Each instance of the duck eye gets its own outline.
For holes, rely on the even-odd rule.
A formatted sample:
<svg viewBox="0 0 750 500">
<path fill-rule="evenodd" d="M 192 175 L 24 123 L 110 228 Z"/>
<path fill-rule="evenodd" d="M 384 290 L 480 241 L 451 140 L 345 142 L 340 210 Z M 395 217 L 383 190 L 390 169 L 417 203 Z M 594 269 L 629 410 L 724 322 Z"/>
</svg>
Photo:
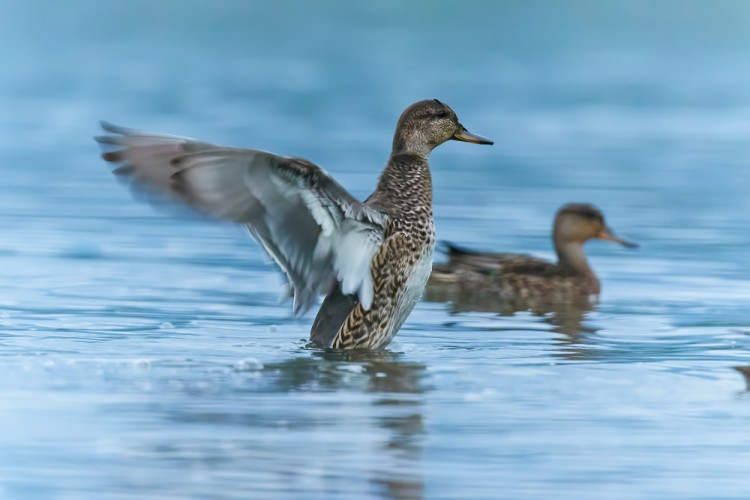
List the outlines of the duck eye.
<svg viewBox="0 0 750 500">
<path fill-rule="evenodd" d="M 443 110 L 441 111 L 439 111 L 436 116 L 440 118 L 444 118 L 448 116 L 448 115 L 447 111 Z"/>
</svg>

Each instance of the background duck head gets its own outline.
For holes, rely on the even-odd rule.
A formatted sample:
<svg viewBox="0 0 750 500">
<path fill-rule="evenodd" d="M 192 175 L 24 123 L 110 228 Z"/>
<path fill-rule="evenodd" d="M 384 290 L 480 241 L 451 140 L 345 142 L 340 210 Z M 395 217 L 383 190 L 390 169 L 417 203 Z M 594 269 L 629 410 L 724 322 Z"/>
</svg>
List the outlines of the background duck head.
<svg viewBox="0 0 750 500">
<path fill-rule="evenodd" d="M 595 276 L 587 261 L 583 248 L 584 244 L 591 239 L 600 239 L 615 242 L 627 248 L 637 248 L 637 244 L 619 238 L 606 223 L 603 213 L 597 208 L 589 204 L 566 204 L 558 210 L 554 223 L 553 238 L 559 266 L 571 274 L 589 276 L 596 280 Z"/>
<path fill-rule="evenodd" d="M 417 101 L 407 108 L 402 114 L 398 122 L 394 136 L 393 147 L 393 154 L 406 153 L 414 153 L 424 157 L 428 156 L 432 149 L 449 140 L 455 140 L 480 144 L 492 145 L 493 141 L 470 132 L 460 123 L 456 114 L 450 107 L 436 99 Z"/>
</svg>

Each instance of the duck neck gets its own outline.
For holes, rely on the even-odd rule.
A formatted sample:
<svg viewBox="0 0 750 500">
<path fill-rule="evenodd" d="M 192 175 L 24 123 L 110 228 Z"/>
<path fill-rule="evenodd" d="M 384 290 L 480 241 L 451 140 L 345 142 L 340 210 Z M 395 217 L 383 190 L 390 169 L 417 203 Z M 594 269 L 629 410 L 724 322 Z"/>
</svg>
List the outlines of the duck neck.
<svg viewBox="0 0 750 500">
<path fill-rule="evenodd" d="M 558 259 L 558 266 L 565 272 L 575 276 L 581 276 L 586 278 L 592 283 L 593 287 L 592 293 L 599 293 L 599 281 L 589 263 L 581 243 L 577 242 L 565 242 L 563 243 L 556 241 L 555 246 Z"/>
<path fill-rule="evenodd" d="M 401 155 L 414 155 L 420 157 L 426 163 L 431 151 L 437 146 L 434 144 L 430 144 L 421 137 L 413 137 L 414 134 L 408 135 L 400 132 L 400 128 L 398 127 L 393 140 L 391 158 Z"/>
<path fill-rule="evenodd" d="M 431 212 L 432 206 L 432 182 L 427 157 L 417 153 L 409 152 L 393 152 L 388 163 L 380 177 L 377 190 L 389 203 L 404 208 L 409 208 L 412 212 L 416 206 L 425 207 Z"/>
</svg>

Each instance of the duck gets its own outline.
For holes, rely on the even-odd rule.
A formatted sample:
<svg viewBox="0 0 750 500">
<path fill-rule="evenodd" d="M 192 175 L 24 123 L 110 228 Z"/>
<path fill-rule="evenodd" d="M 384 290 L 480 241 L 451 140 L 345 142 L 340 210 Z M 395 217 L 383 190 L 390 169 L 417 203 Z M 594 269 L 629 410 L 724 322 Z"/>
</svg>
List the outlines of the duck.
<svg viewBox="0 0 750 500">
<path fill-rule="evenodd" d="M 489 145 L 494 141 L 468 131 L 459 121 L 455 111 L 437 99 L 418 101 L 405 109 L 397 122 L 391 152 L 373 193 L 361 203 L 321 167 L 303 158 L 281 156 L 261 150 L 226 147 L 186 137 L 145 132 L 101 122 L 105 134 L 94 138 L 103 147 L 102 159 L 114 165 L 113 174 L 149 199 L 158 199 L 183 204 L 217 219 L 231 221 L 243 226 L 286 275 L 288 296 L 293 298 L 293 316 L 300 316 L 316 305 L 320 296 L 324 297 L 310 330 L 311 346 L 333 349 L 381 349 L 393 339 L 420 298 L 430 274 L 435 243 L 435 233 L 432 209 L 432 182 L 428 159 L 433 149 L 450 140 Z"/>
<path fill-rule="evenodd" d="M 579 304 L 586 310 L 601 292 L 601 283 L 589 262 L 584 249 L 585 243 L 592 239 L 600 239 L 616 243 L 627 248 L 637 248 L 637 244 L 621 238 L 608 226 L 601 210 L 593 205 L 585 203 L 570 203 L 563 206 L 556 212 L 552 237 L 558 262 L 552 262 L 526 254 L 500 253 L 491 253 L 469 250 L 450 243 L 445 244 L 448 261 L 442 264 L 435 264 L 426 288 L 425 299 L 434 302 L 457 302 L 462 310 L 472 310 L 475 303 L 477 310 L 495 310 L 506 313 L 522 310 L 530 310 L 538 313 L 558 310 L 561 304 Z"/>
</svg>

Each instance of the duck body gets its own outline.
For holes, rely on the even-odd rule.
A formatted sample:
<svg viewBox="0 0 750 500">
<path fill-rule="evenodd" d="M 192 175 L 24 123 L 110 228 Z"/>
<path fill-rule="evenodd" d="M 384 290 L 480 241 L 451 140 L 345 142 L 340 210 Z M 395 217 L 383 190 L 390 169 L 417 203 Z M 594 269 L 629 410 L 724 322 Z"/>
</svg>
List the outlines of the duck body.
<svg viewBox="0 0 750 500">
<path fill-rule="evenodd" d="M 562 303 L 568 302 L 589 305 L 601 288 L 597 277 L 572 273 L 549 261 L 524 254 L 475 252 L 450 245 L 447 250 L 449 259 L 446 264 L 435 264 L 427 285 L 425 297 L 429 301 L 453 302 L 459 310 L 474 310 L 510 313 L 520 310 L 530 310 L 536 312 L 551 310 Z"/>
<path fill-rule="evenodd" d="M 105 147 L 104 159 L 119 165 L 113 173 L 147 195 L 185 204 L 216 218 L 233 221 L 245 227 L 287 275 L 289 293 L 294 299 L 293 312 L 299 316 L 311 308 L 319 295 L 326 296 L 311 328 L 310 341 L 317 346 L 339 349 L 379 349 L 392 340 L 421 296 L 430 273 L 435 240 L 432 212 L 432 185 L 428 162 L 430 151 L 449 139 L 491 145 L 491 141 L 468 132 L 459 122 L 453 110 L 436 99 L 414 103 L 403 112 L 396 128 L 391 155 L 374 192 L 365 202 L 359 202 L 321 168 L 305 159 L 284 157 L 257 150 L 223 147 L 183 137 L 155 134 L 103 124 L 109 134 L 95 139 Z"/>
<path fill-rule="evenodd" d="M 391 158 L 382 175 L 377 189 L 364 203 L 388 215 L 388 222 L 383 232 L 382 242 L 372 260 L 372 279 L 375 292 L 372 306 L 367 308 L 360 302 L 336 293 L 330 295 L 322 305 L 312 329 L 311 338 L 317 344 L 340 349 L 365 347 L 376 348 L 389 344 L 420 298 L 430 274 L 435 242 L 435 233 L 432 212 L 432 188 L 431 177 L 427 161 L 416 155 L 398 154 Z M 331 313 L 339 310 L 339 314 L 331 317 Z"/>
<path fill-rule="evenodd" d="M 607 239 L 631 248 L 636 245 L 619 238 L 607 227 L 602 214 L 597 208 L 587 204 L 569 204 L 562 207 L 556 215 L 553 233 L 553 239 L 558 259 L 556 263 L 525 254 L 478 252 L 460 248 L 446 243 L 447 263 L 435 265 L 427 286 L 426 299 L 434 301 L 449 301 L 460 305 L 464 311 L 474 303 L 479 310 L 498 310 L 503 313 L 524 310 L 542 312 L 555 309 L 565 302 L 584 306 L 592 304 L 601 291 L 600 281 L 590 265 L 583 249 L 583 244 L 591 238 Z"/>
</svg>

